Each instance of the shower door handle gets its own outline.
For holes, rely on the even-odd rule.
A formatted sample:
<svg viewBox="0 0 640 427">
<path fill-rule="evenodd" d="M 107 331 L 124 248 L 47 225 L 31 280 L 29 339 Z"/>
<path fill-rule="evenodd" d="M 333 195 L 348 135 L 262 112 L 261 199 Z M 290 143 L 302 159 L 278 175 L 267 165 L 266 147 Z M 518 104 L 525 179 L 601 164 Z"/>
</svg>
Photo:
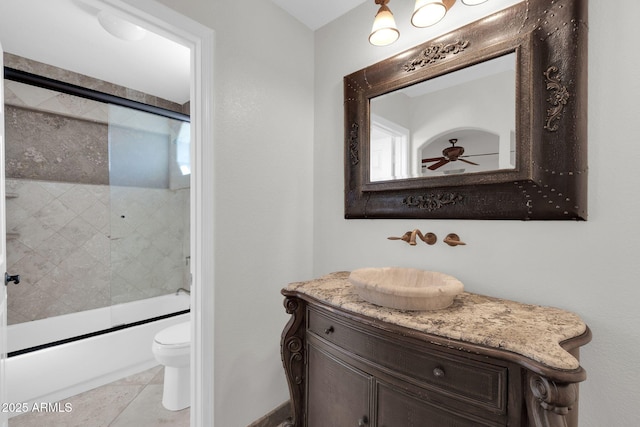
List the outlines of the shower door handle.
<svg viewBox="0 0 640 427">
<path fill-rule="evenodd" d="M 9 275 L 6 271 L 5 274 L 5 286 L 6 286 L 11 282 L 12 282 L 16 285 L 18 285 L 20 282 L 20 275 Z"/>
</svg>

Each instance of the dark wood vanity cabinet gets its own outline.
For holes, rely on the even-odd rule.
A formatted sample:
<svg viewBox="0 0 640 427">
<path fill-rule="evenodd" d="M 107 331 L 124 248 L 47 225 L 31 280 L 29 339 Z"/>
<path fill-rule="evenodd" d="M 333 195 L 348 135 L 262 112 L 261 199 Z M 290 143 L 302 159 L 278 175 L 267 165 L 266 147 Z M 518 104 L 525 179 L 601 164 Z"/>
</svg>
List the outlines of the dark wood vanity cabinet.
<svg viewBox="0 0 640 427">
<path fill-rule="evenodd" d="M 305 356 L 305 409 L 307 427 L 352 426 L 404 427 L 411 426 L 457 426 L 461 427 L 509 425 L 520 425 L 509 422 L 507 414 L 507 382 L 510 365 L 467 355 L 463 357 L 373 328 L 314 306 L 306 306 Z M 522 382 L 517 367 L 512 374 L 517 383 Z"/>
<path fill-rule="evenodd" d="M 331 305 L 302 293 L 284 289 L 285 307 L 292 316 L 282 335 L 282 357 L 291 394 L 292 417 L 287 426 L 302 427 L 441 427 L 514 426 L 577 427 L 577 383 L 586 378 L 582 368 L 570 371 L 553 369 L 511 352 L 450 339 L 402 327 L 391 321 L 382 321 Z M 590 340 L 588 327 L 583 335 L 563 344 L 563 349 L 577 358 L 579 346 Z"/>
<path fill-rule="evenodd" d="M 333 357 L 319 348 L 309 344 L 307 348 L 308 361 L 307 382 L 308 387 L 307 394 L 309 398 L 307 402 L 307 426 L 331 426 L 368 424 L 368 415 L 370 411 L 370 393 L 373 377 Z"/>
</svg>

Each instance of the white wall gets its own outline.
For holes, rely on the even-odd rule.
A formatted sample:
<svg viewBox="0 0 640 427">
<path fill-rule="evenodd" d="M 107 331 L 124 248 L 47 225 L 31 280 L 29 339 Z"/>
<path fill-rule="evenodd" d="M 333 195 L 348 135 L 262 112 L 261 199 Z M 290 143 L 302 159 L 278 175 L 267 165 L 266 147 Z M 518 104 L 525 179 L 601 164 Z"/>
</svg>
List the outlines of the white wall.
<svg viewBox="0 0 640 427">
<path fill-rule="evenodd" d="M 309 278 L 312 274 L 312 212 L 313 64 L 313 33 L 271 2 L 262 0 L 159 0 L 164 4 L 214 30 L 216 34 L 215 61 L 215 216 L 216 249 L 215 260 L 203 260 L 215 263 L 215 426 L 245 427 L 288 399 L 288 391 L 280 358 L 280 334 L 289 317 L 284 311 L 280 289 L 290 282 Z"/>
<path fill-rule="evenodd" d="M 507 156 L 510 149 L 511 133 L 515 132 L 515 88 L 513 72 L 505 72 L 469 82 L 414 98 L 411 106 L 412 116 L 412 140 L 411 153 L 414 167 L 418 168 L 419 159 L 427 157 L 437 157 L 442 155 L 443 148 L 450 147 L 443 135 L 458 138 L 458 146 L 466 147 L 465 156 L 480 153 L 501 152 Z M 466 159 L 480 163 L 473 167 L 456 162 L 452 162 L 434 171 L 422 170 L 418 176 L 424 173 L 440 174 L 445 171 L 465 168 L 467 172 L 489 171 L 499 169 L 498 155 L 489 157 L 479 157 Z M 489 132 L 497 135 L 496 140 L 483 141 L 479 132 Z M 469 130 L 470 134 L 456 135 L 460 130 Z M 464 102 L 451 102 L 451 100 L 464 100 Z M 476 135 L 473 130 L 479 131 Z"/>
<path fill-rule="evenodd" d="M 582 350 L 582 363 L 589 376 L 581 386 L 580 418 L 582 427 L 631 427 L 640 425 L 638 380 L 640 345 L 640 311 L 637 307 L 640 299 L 640 224 L 640 199 L 636 196 L 640 183 L 640 102 L 639 57 L 629 44 L 640 38 L 637 18 L 640 14 L 640 2 L 625 0 L 611 7 L 610 2 L 590 1 L 589 66 L 589 220 L 585 222 L 555 222 L 415 220 L 343 220 L 343 136 L 342 77 L 361 68 L 433 37 L 428 30 L 415 30 L 407 26 L 412 2 L 394 2 L 390 4 L 401 32 L 400 40 L 390 47 L 378 48 L 368 45 L 367 38 L 376 7 L 369 1 L 315 33 L 315 128 L 314 163 L 315 200 L 314 217 L 314 275 L 371 266 L 397 265 L 440 270 L 454 275 L 463 281 L 469 291 L 532 303 L 557 306 L 579 313 L 593 331 L 593 341 Z M 415 228 L 436 233 L 440 240 L 435 246 L 420 245 L 412 247 L 402 242 L 386 240 L 386 236 L 398 236 Z M 453 248 L 441 243 L 448 232 L 457 232 L 468 245 Z"/>
<path fill-rule="evenodd" d="M 244 426 L 288 398 L 279 357 L 279 335 L 286 320 L 278 291 L 285 283 L 339 270 L 368 266 L 399 265 L 441 270 L 459 277 L 470 291 L 528 302 L 559 306 L 579 313 L 593 330 L 594 340 L 582 350 L 582 362 L 589 376 L 581 388 L 581 427 L 631 427 L 639 424 L 636 404 L 640 399 L 636 385 L 640 347 L 638 300 L 640 228 L 636 223 L 640 207 L 635 191 L 640 183 L 638 142 L 640 138 L 640 108 L 635 99 L 640 92 L 640 83 L 636 78 L 640 59 L 627 44 L 640 37 L 635 17 L 640 16 L 640 3 L 625 0 L 612 7 L 605 2 L 590 1 L 589 92 L 590 217 L 588 222 L 343 220 L 343 131 L 342 76 L 433 37 L 431 30 L 414 30 L 407 26 L 410 2 L 396 2 L 393 9 L 401 29 L 401 40 L 387 48 L 374 48 L 366 41 L 376 7 L 368 2 L 315 33 L 315 47 L 312 33 L 266 0 L 159 0 L 216 31 L 216 160 L 216 261 L 216 426 Z M 436 232 L 441 240 L 448 232 L 457 232 L 469 245 L 452 248 L 442 244 L 415 247 L 385 239 L 414 228 Z"/>
</svg>

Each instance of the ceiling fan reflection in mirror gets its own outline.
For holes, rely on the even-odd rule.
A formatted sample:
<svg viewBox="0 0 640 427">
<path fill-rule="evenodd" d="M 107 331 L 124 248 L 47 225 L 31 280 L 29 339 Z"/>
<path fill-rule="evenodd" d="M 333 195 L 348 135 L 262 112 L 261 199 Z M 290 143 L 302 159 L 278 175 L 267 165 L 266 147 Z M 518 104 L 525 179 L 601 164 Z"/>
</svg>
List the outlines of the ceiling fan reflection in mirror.
<svg viewBox="0 0 640 427">
<path fill-rule="evenodd" d="M 464 152 L 464 147 L 455 145 L 459 140 L 454 138 L 448 140 L 452 147 L 446 147 L 442 152 L 443 156 L 439 157 L 428 158 L 422 159 L 422 167 L 424 168 L 426 163 L 436 162 L 426 168 L 433 171 L 451 162 L 457 161 L 461 161 L 471 165 L 479 166 L 479 164 L 462 158 L 463 157 L 472 157 L 472 155 L 463 156 Z M 474 156 L 496 154 L 498 153 L 489 153 L 487 154 L 478 154 Z"/>
</svg>

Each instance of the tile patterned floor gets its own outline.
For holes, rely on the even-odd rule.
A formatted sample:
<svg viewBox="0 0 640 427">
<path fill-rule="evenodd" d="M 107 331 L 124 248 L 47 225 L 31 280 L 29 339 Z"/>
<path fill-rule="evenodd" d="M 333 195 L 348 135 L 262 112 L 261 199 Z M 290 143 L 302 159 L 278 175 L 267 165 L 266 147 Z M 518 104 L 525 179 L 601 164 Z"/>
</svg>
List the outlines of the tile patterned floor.
<svg viewBox="0 0 640 427">
<path fill-rule="evenodd" d="M 183 427 L 189 427 L 190 421 L 190 408 L 179 411 L 167 411 L 161 404 L 164 371 L 162 366 L 158 366 L 146 371 L 86 392 L 62 401 L 60 407 L 64 408 L 67 403 L 71 403 L 71 412 L 40 412 L 21 415 L 10 419 L 8 427 L 156 427 L 160 426 Z"/>
</svg>

